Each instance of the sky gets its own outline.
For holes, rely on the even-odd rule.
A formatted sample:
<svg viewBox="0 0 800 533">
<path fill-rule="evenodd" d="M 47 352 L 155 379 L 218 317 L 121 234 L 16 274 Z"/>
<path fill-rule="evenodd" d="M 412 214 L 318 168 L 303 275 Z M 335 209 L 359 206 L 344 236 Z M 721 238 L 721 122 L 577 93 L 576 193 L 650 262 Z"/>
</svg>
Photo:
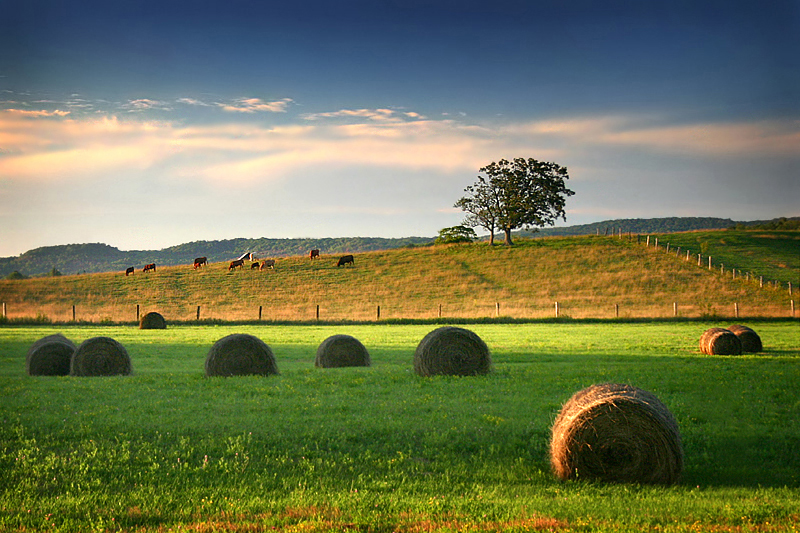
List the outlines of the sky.
<svg viewBox="0 0 800 533">
<path fill-rule="evenodd" d="M 246 238 L 435 236 L 440 229 L 462 223 L 465 214 L 453 206 L 489 162 L 520 157 L 555 162 L 569 170 L 565 226 L 612 219 L 692 216 L 755 220 L 800 215 L 800 1 L 646 1 L 296 0 L 290 1 L 0 0 L 0 257 L 14 256 L 40 246 L 101 242 L 126 250 L 157 249 L 198 240 Z"/>
</svg>

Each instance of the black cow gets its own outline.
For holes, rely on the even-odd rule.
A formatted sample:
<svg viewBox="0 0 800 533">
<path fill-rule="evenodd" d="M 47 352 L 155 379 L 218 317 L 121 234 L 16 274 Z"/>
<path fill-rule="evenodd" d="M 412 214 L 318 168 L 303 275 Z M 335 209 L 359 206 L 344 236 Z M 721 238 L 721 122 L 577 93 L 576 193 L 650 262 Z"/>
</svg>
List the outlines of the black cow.
<svg viewBox="0 0 800 533">
<path fill-rule="evenodd" d="M 236 259 L 238 260 L 231 261 L 229 267 L 229 271 L 230 271 L 238 267 L 243 267 L 244 261 L 244 259 Z"/>
<path fill-rule="evenodd" d="M 315 249 L 311 250 L 309 255 L 311 260 L 312 260 L 315 258 L 319 258 L 320 252 L 320 250 L 318 249 Z"/>
<path fill-rule="evenodd" d="M 207 266 L 207 257 L 199 257 L 194 259 L 193 268 L 195 269 L 199 268 L 203 266 Z"/>
<path fill-rule="evenodd" d="M 259 269 L 260 265 L 260 263 L 258 262 L 253 262 L 251 265 L 251 270 L 254 270 Z"/>
<path fill-rule="evenodd" d="M 337 267 L 341 266 L 345 266 L 348 264 L 352 264 L 354 267 L 354 259 L 353 255 L 346 255 L 341 257 L 340 257 L 337 264 Z"/>
<path fill-rule="evenodd" d="M 146 264 L 143 268 L 143 272 L 154 271 L 156 270 L 156 264 L 154 263 L 150 263 L 152 264 Z"/>
<path fill-rule="evenodd" d="M 128 267 L 125 272 L 125 274 L 126 276 L 134 274 L 135 269 L 133 268 L 135 267 Z"/>
</svg>

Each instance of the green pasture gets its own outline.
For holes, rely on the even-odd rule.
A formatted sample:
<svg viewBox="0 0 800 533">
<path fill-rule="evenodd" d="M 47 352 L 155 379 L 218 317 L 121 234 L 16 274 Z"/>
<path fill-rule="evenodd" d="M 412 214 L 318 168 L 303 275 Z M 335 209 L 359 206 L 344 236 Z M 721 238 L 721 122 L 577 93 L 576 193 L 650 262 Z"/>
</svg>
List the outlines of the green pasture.
<svg viewBox="0 0 800 533">
<path fill-rule="evenodd" d="M 0 334 L 0 531 L 363 531 L 798 531 L 800 525 L 800 330 L 797 320 L 746 322 L 762 336 L 764 353 L 730 357 L 700 355 L 697 341 L 706 328 L 730 323 L 704 322 L 477 324 L 466 326 L 482 337 L 491 350 L 495 370 L 489 376 L 420 378 L 413 373 L 413 350 L 433 325 L 173 326 L 166 330 L 141 330 L 128 326 L 4 326 Z M 676 487 L 656 487 L 556 481 L 550 473 L 548 450 L 550 427 L 562 403 L 581 388 L 600 382 L 626 382 L 651 391 L 666 404 L 680 425 L 685 455 L 684 480 Z M 132 376 L 96 378 L 26 376 L 24 360 L 27 349 L 36 339 L 59 331 L 77 343 L 94 336 L 111 336 L 128 348 L 134 371 Z M 251 333 L 273 348 L 281 375 L 268 377 L 204 378 L 204 356 L 215 341 L 230 333 Z M 373 364 L 370 368 L 315 369 L 315 349 L 328 335 L 352 334 L 369 349 Z"/>
</svg>

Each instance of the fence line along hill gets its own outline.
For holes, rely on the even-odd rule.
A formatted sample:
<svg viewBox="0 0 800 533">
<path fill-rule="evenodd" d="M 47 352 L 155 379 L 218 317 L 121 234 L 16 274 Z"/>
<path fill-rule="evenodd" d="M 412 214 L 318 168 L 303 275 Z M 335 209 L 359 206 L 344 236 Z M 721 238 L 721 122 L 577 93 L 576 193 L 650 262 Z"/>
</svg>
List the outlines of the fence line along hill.
<svg viewBox="0 0 800 533">
<path fill-rule="evenodd" d="M 353 265 L 337 267 L 338 255 L 324 254 L 317 260 L 302 255 L 277 259 L 274 269 L 254 270 L 247 261 L 242 269 L 229 270 L 229 262 L 216 262 L 195 270 L 191 264 L 157 268 L 156 272 L 125 274 L 121 272 L 0 281 L 0 299 L 10 320 L 26 317 L 57 321 L 130 322 L 150 311 L 160 312 L 168 321 L 190 321 L 199 319 L 284 321 L 408 319 L 505 317 L 518 318 L 543 318 L 558 315 L 575 318 L 607 318 L 734 316 L 734 309 L 743 317 L 790 317 L 790 301 L 798 296 L 790 296 L 786 284 L 761 284 L 740 269 L 738 277 L 731 271 L 698 264 L 695 251 L 677 253 L 675 246 L 668 253 L 663 242 L 656 248 L 633 236 L 611 237 L 584 236 L 525 240 L 512 247 L 486 245 L 482 243 L 411 248 L 355 254 Z"/>
</svg>

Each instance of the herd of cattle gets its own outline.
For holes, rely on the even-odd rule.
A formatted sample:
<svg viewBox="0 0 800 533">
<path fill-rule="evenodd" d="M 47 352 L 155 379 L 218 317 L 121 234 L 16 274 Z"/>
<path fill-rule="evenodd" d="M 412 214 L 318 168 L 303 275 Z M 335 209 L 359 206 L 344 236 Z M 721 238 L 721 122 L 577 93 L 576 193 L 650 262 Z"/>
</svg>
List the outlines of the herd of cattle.
<svg viewBox="0 0 800 533">
<path fill-rule="evenodd" d="M 228 272 L 238 268 L 243 269 L 246 261 L 251 261 L 250 270 L 264 270 L 268 268 L 274 270 L 276 262 L 275 259 L 266 259 L 259 261 L 249 252 L 230 262 Z M 341 266 L 354 265 L 354 256 L 349 254 L 339 257 L 337 263 L 337 267 Z M 207 257 L 198 257 L 194 259 L 193 266 L 195 270 L 208 265 Z M 311 260 L 320 259 L 320 249 L 314 249 L 309 252 L 309 257 Z M 151 263 L 146 265 L 142 268 L 142 272 L 156 271 L 156 263 Z M 135 270 L 134 267 L 128 267 L 125 272 L 126 276 L 134 274 Z"/>
</svg>

